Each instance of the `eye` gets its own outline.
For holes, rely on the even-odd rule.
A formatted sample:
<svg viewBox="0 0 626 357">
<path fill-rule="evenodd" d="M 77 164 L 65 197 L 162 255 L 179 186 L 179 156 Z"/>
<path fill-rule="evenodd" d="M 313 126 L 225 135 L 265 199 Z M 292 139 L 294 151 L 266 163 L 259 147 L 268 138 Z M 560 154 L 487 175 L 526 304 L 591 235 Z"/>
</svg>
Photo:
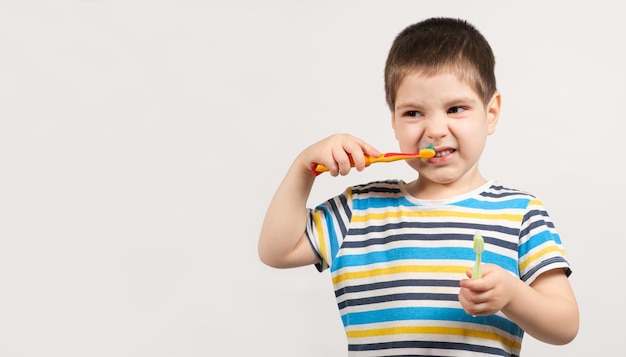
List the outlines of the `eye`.
<svg viewBox="0 0 626 357">
<path fill-rule="evenodd" d="M 417 117 L 421 115 L 422 114 L 418 111 L 407 111 L 405 114 L 405 116 L 413 117 Z"/>
<path fill-rule="evenodd" d="M 448 113 L 451 114 L 460 113 L 466 110 L 466 108 L 464 107 L 458 106 L 454 106 L 456 107 L 450 107 L 452 108 L 448 109 Z"/>
</svg>

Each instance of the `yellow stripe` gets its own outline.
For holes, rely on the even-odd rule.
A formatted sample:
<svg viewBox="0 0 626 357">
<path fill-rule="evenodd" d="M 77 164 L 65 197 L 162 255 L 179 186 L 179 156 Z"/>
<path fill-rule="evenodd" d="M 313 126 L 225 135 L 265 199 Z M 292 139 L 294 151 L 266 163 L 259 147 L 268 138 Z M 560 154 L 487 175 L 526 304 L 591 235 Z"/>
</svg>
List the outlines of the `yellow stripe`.
<svg viewBox="0 0 626 357">
<path fill-rule="evenodd" d="M 474 218 L 496 220 L 521 221 L 523 215 L 515 214 L 498 214 L 466 212 L 439 210 L 432 210 L 434 211 L 414 212 L 400 211 L 396 212 L 374 213 L 363 215 L 356 215 L 352 217 L 352 222 L 364 222 L 372 220 L 382 220 L 391 218 L 410 217 L 455 217 Z"/>
<path fill-rule="evenodd" d="M 315 213 L 313 218 L 314 218 L 315 225 L 317 232 L 319 243 L 320 254 L 324 260 L 325 262 L 329 263 L 326 246 L 326 241 L 324 232 L 322 226 L 321 218 L 319 213 Z"/>
<path fill-rule="evenodd" d="M 557 246 L 549 246 L 527 257 L 524 261 L 520 262 L 519 267 L 520 271 L 526 268 L 529 264 L 537 259 L 537 258 L 552 252 L 558 252 L 562 255 L 564 256 L 565 254 L 564 250 L 560 248 Z"/>
<path fill-rule="evenodd" d="M 507 347 L 519 350 L 521 347 L 521 342 L 512 340 L 498 334 L 491 332 L 449 327 L 431 326 L 401 326 L 397 327 L 363 330 L 357 330 L 347 331 L 347 336 L 350 338 L 360 338 L 381 336 L 386 335 L 409 334 L 430 334 L 449 335 L 466 336 L 470 337 L 488 339 L 500 342 Z"/>
<path fill-rule="evenodd" d="M 326 263 L 330 264 L 329 255 L 327 250 L 326 241 L 326 236 L 324 233 L 323 226 L 321 219 L 321 215 L 320 217 L 321 212 L 315 212 L 313 216 L 314 222 L 316 228 L 319 244 L 320 254 Z M 347 197 L 351 200 L 352 198 L 352 192 L 351 188 L 346 190 Z"/>
<path fill-rule="evenodd" d="M 463 266 L 447 266 L 425 265 L 402 265 L 404 266 L 399 266 L 354 272 L 349 272 L 338 275 L 332 278 L 334 285 L 345 280 L 354 279 L 358 279 L 376 276 L 385 275 L 404 273 L 415 272 L 424 273 L 422 272 L 437 273 L 454 273 L 465 274 L 465 273 L 469 267 Z"/>
</svg>

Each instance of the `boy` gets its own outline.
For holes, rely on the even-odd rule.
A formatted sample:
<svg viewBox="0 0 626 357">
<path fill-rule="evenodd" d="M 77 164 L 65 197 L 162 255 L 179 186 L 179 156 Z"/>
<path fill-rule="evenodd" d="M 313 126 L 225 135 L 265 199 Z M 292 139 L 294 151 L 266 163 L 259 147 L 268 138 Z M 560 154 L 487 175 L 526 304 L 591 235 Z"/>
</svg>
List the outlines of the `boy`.
<svg viewBox="0 0 626 357">
<path fill-rule="evenodd" d="M 579 321 L 578 306 L 567 278 L 571 272 L 558 234 L 541 202 L 532 195 L 483 178 L 477 167 L 488 136 L 494 132 L 501 110 L 501 94 L 497 91 L 494 71 L 495 61 L 490 45 L 475 27 L 460 19 L 431 18 L 407 27 L 394 40 L 385 67 L 386 100 L 391 111 L 391 124 L 401 152 L 414 152 L 431 145 L 435 147 L 436 156 L 427 160 L 413 159 L 406 161 L 418 174 L 414 181 L 386 180 L 354 186 L 313 209 L 305 208 L 315 177 L 310 171 L 311 163 L 324 164 L 332 176 L 348 174 L 353 166 L 358 172 L 365 168 L 365 155 L 377 156 L 381 153 L 365 141 L 347 134 L 333 135 L 310 146 L 298 155 L 278 188 L 269 206 L 259 239 L 259 257 L 268 266 L 284 268 L 315 264 L 319 270 L 330 268 L 338 306 L 346 332 L 350 356 L 442 356 L 446 355 L 519 356 L 524 331 L 549 344 L 567 344 L 577 335 Z M 482 278 L 472 280 L 473 238 L 477 231 L 485 240 Z"/>
</svg>

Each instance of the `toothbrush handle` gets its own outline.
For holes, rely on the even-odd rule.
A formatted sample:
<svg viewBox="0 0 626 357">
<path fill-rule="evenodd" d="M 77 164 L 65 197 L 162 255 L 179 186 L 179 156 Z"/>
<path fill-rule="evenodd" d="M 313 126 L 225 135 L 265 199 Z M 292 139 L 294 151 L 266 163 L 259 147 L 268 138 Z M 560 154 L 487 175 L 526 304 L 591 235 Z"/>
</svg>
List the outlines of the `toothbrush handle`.
<svg viewBox="0 0 626 357">
<path fill-rule="evenodd" d="M 312 163 L 311 166 L 311 171 L 314 176 L 317 176 L 324 172 L 328 171 L 328 168 L 325 166 L 320 164 L 314 163 Z"/>
<path fill-rule="evenodd" d="M 420 157 L 420 152 L 416 153 L 384 153 L 376 157 L 367 155 L 364 156 L 365 162 L 365 166 L 368 167 L 373 163 L 382 162 L 390 162 L 415 158 Z M 315 163 L 311 163 L 311 171 L 315 177 L 324 172 L 329 171 L 327 167 L 321 164 Z M 355 166 L 354 162 L 350 156 L 350 160 L 351 168 Z"/>
<path fill-rule="evenodd" d="M 311 167 L 311 171 L 314 176 L 317 176 L 322 173 L 330 170 L 325 166 L 321 164 L 316 163 L 312 163 L 310 167 Z M 369 166 L 372 162 L 375 162 L 374 158 L 366 155 L 365 158 L 365 166 Z M 349 157 L 350 161 L 351 167 L 355 167 L 355 164 L 351 156 Z"/>
<path fill-rule="evenodd" d="M 473 267 L 472 274 L 472 279 L 478 279 L 482 278 L 481 260 L 481 256 L 479 253 L 476 257 L 476 259 L 475 263 Z"/>
<path fill-rule="evenodd" d="M 383 153 L 376 157 L 367 155 L 364 156 L 365 162 L 366 167 L 373 163 L 380 162 L 391 162 L 399 160 L 403 160 L 415 158 L 420 158 L 425 160 L 434 157 L 436 154 L 435 149 L 433 145 L 429 145 L 429 146 L 419 150 L 414 153 Z M 311 171 L 314 176 L 318 176 L 320 174 L 324 172 L 329 171 L 328 168 L 323 165 L 316 163 L 311 163 Z M 355 166 L 354 162 L 351 156 L 350 157 L 351 168 Z"/>
</svg>

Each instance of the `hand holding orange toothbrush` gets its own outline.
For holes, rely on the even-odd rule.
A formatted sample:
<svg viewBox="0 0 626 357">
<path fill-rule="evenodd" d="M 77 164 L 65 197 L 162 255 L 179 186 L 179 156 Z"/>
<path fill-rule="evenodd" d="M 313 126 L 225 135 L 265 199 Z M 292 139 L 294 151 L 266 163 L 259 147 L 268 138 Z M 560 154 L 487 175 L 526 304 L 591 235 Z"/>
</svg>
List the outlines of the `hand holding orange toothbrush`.
<svg viewBox="0 0 626 357">
<path fill-rule="evenodd" d="M 373 156 L 365 155 L 365 163 L 366 167 L 373 163 L 382 162 L 390 162 L 415 158 L 420 158 L 424 160 L 431 158 L 435 156 L 435 151 L 433 145 L 421 149 L 414 153 L 383 153 L 377 157 Z M 327 167 L 323 165 L 315 163 L 311 163 L 311 170 L 314 176 L 317 176 L 322 173 L 328 171 Z M 350 158 L 351 166 L 354 167 L 354 162 Z"/>
</svg>

